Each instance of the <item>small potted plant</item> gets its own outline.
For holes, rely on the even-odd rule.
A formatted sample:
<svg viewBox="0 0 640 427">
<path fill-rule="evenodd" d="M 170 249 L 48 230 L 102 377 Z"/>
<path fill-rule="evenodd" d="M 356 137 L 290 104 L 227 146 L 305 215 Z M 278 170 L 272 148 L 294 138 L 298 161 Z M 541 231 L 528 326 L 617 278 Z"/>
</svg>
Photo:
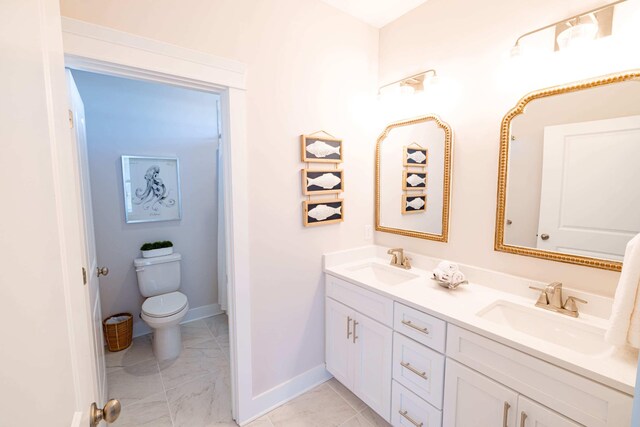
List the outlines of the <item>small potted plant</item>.
<svg viewBox="0 0 640 427">
<path fill-rule="evenodd" d="M 169 255 L 173 253 L 173 243 L 170 241 L 159 241 L 151 243 L 144 243 L 140 249 L 142 253 L 143 258 L 148 258 Z"/>
</svg>

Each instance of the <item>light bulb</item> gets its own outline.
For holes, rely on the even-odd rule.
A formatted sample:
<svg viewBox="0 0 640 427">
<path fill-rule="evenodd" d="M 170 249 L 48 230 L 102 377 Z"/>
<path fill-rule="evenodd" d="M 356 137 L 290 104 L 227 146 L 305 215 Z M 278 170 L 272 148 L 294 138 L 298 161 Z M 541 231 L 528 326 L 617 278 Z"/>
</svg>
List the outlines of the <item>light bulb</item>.
<svg viewBox="0 0 640 427">
<path fill-rule="evenodd" d="M 587 44 L 596 38 L 598 31 L 598 24 L 594 22 L 583 23 L 572 26 L 563 31 L 558 35 L 557 40 L 558 45 L 561 50 L 582 46 Z"/>
</svg>

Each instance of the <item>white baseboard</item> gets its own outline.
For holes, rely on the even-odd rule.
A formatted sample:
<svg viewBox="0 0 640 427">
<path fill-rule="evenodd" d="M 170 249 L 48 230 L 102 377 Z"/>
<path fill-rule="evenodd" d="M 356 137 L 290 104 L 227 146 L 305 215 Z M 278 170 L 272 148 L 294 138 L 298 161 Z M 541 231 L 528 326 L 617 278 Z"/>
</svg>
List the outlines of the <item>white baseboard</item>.
<svg viewBox="0 0 640 427">
<path fill-rule="evenodd" d="M 223 313 L 219 303 L 212 304 L 189 309 L 181 324 L 187 323 L 204 318 L 209 317 Z M 136 337 L 148 334 L 152 332 L 151 328 L 141 319 L 139 318 L 134 321 L 133 330 L 133 337 Z"/>
<path fill-rule="evenodd" d="M 332 376 L 326 369 L 323 363 L 259 395 L 254 397 L 252 403 L 254 415 L 249 419 L 241 421 L 240 426 L 245 425 L 278 407 L 299 396 L 332 378 Z"/>
</svg>

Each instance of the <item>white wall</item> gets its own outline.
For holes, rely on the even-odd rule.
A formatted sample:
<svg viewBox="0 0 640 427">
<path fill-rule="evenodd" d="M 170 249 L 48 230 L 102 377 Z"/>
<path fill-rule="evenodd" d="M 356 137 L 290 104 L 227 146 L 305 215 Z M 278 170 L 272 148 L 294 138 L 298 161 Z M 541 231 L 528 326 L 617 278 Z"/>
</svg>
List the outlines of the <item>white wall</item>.
<svg viewBox="0 0 640 427">
<path fill-rule="evenodd" d="M 81 0 L 62 0 L 63 15 L 244 62 L 248 65 L 247 90 L 247 110 L 250 180 L 250 251 L 251 301 L 236 302 L 251 305 L 252 321 L 253 389 L 257 395 L 324 363 L 324 292 L 320 256 L 325 252 L 371 243 L 364 240 L 364 224 L 372 224 L 373 207 L 373 162 L 376 132 L 371 125 L 371 109 L 375 98 L 377 79 L 378 31 L 317 0 L 189 0 L 180 2 L 160 0 L 123 3 L 115 0 L 89 3 Z M 345 163 L 345 223 L 309 228 L 302 227 L 302 201 L 299 135 L 322 130 L 344 139 Z"/>
<path fill-rule="evenodd" d="M 387 108 L 394 111 L 396 118 L 409 117 L 434 112 L 453 127 L 454 135 L 452 198 L 450 240 L 448 244 L 418 240 L 385 233 L 376 233 L 376 243 L 392 246 L 401 246 L 417 252 L 545 281 L 562 281 L 567 286 L 606 295 L 613 295 L 619 273 L 525 257 L 493 251 L 500 125 L 502 117 L 526 93 L 537 89 L 640 66 L 640 58 L 611 40 L 600 40 L 586 52 L 556 54 L 549 58 L 522 63 L 509 58 L 510 48 L 518 37 L 528 31 L 602 4 L 596 0 L 523 0 L 519 1 L 499 0 L 472 2 L 461 0 L 429 0 L 428 2 L 383 28 L 380 35 L 380 82 L 387 82 L 429 68 L 436 68 L 445 91 Z"/>
<path fill-rule="evenodd" d="M 217 107 L 218 95 L 165 85 L 144 82 L 79 71 L 72 72 L 85 106 L 92 199 L 98 261 L 99 265 L 110 267 L 109 275 L 100 279 L 102 310 L 103 316 L 130 311 L 137 320 L 144 297 L 140 296 L 133 259 L 141 256 L 139 249 L 143 243 L 161 240 L 172 240 L 175 251 L 183 254 L 181 292 L 186 293 L 191 309 L 217 303 L 217 188 L 216 153 L 218 140 Z M 180 164 L 182 207 L 182 220 L 173 221 L 129 224 L 125 223 L 121 160 L 122 155 L 178 157 Z"/>
</svg>

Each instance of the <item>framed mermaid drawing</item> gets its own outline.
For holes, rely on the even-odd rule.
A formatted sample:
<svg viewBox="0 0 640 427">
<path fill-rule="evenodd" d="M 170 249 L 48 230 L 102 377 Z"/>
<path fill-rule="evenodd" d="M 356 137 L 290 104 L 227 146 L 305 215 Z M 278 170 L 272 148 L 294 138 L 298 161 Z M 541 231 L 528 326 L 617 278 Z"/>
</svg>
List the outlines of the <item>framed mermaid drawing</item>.
<svg viewBox="0 0 640 427">
<path fill-rule="evenodd" d="M 179 163 L 178 158 L 133 156 L 123 155 L 122 160 L 125 218 L 126 223 L 133 223 L 181 220 L 181 203 L 179 169 Z"/>
</svg>

